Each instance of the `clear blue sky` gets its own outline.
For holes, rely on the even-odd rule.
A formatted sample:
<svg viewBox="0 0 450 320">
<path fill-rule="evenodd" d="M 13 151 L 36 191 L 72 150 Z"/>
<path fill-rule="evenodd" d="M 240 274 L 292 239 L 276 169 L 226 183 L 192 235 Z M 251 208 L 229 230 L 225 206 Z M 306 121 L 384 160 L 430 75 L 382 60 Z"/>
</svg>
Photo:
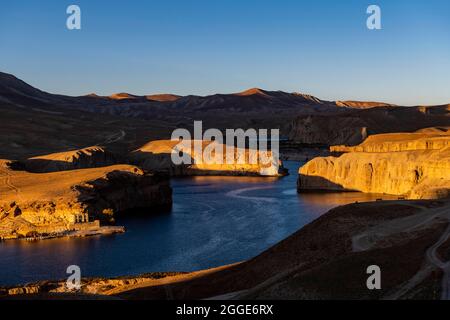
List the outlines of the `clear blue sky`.
<svg viewBox="0 0 450 320">
<path fill-rule="evenodd" d="M 123 91 L 138 94 L 168 92 L 180 94 L 192 94 L 231 93 L 251 87 L 309 93 L 324 99 L 353 99 L 378 100 L 410 105 L 450 103 L 450 0 L 417 1 L 413 0 L 316 0 L 312 1 L 218 0 L 113 1 L 87 0 L 27 1 L 17 0 L 0 3 L 0 70 L 13 74 L 33 85 L 50 92 L 78 95 L 94 92 L 105 95 Z M 82 12 L 82 29 L 77 31 L 66 30 L 66 7 L 71 4 L 80 5 Z M 366 28 L 366 8 L 371 4 L 378 4 L 382 10 L 382 30 L 371 31 Z"/>
</svg>

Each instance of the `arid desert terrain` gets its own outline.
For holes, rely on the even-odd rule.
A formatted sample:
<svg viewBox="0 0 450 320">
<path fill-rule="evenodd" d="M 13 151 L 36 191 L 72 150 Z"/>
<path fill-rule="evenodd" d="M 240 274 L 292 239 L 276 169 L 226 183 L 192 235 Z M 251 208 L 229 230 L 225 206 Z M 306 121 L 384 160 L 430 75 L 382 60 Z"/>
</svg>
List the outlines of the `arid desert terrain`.
<svg viewBox="0 0 450 320">
<path fill-rule="evenodd" d="M 280 130 L 280 158 L 310 160 L 291 175 L 298 175 L 296 188 L 299 193 L 352 191 L 392 195 L 397 200 L 356 203 L 334 208 L 282 241 L 254 257 L 236 264 L 192 272 L 163 272 L 113 278 L 83 278 L 80 291 L 68 291 L 64 280 L 50 279 L 44 281 L 0 288 L 0 297 L 11 299 L 75 299 L 79 298 L 136 299 L 450 299 L 450 105 L 428 106 L 398 106 L 384 102 L 356 101 L 325 101 L 310 95 L 253 88 L 239 93 L 204 96 L 179 96 L 168 93 L 139 96 L 128 93 L 116 93 L 109 96 L 90 95 L 74 97 L 43 92 L 9 74 L 0 72 L 0 238 L 5 241 L 44 241 L 48 238 L 65 237 L 81 237 L 126 232 L 116 221 L 117 215 L 139 208 L 170 209 L 173 200 L 170 179 L 177 177 L 208 175 L 281 177 L 287 173 L 282 166 L 243 163 L 174 165 L 170 157 L 175 142 L 169 140 L 174 129 L 181 128 L 192 130 L 194 121 L 203 121 L 203 127 L 224 130 L 230 128 L 271 128 Z M 383 271 L 382 290 L 366 290 L 366 266 L 378 264 Z M 202 148 L 207 148 L 211 141 L 202 141 Z M 198 155 L 193 152 L 188 155 L 195 160 Z"/>
</svg>

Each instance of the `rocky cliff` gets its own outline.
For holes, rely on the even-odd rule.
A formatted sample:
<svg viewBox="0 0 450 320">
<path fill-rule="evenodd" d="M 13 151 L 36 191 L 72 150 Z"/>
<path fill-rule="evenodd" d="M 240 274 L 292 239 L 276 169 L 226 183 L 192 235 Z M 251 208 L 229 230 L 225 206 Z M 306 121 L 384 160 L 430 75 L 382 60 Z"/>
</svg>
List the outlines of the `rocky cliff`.
<svg viewBox="0 0 450 320">
<path fill-rule="evenodd" d="M 40 174 L 12 170 L 7 167 L 7 161 L 1 161 L 1 174 L 4 179 L 0 185 L 0 237 L 4 238 L 25 236 L 30 234 L 42 234 L 57 233 L 69 230 L 77 223 L 83 223 L 97 219 L 107 222 L 113 222 L 116 213 L 130 209 L 145 207 L 169 207 L 171 203 L 171 189 L 167 180 L 163 177 L 146 174 L 138 168 L 133 166 L 123 165 Z"/>
<path fill-rule="evenodd" d="M 361 145 L 354 147 L 341 147 L 332 149 L 347 152 L 338 157 L 319 157 L 310 161 L 299 170 L 298 187 L 299 192 L 311 190 L 351 190 L 372 193 L 383 193 L 403 196 L 414 199 L 446 198 L 450 196 L 450 135 L 418 134 L 405 134 L 373 136 Z"/>
<path fill-rule="evenodd" d="M 163 140 L 152 141 L 135 151 L 131 154 L 131 162 L 139 166 L 145 170 L 167 172 L 172 175 L 243 175 L 276 176 L 281 175 L 283 171 L 281 164 L 269 150 L 266 155 L 258 151 L 254 153 L 257 158 L 255 162 L 250 161 L 250 149 L 244 149 L 232 148 L 234 161 L 227 163 L 226 155 L 226 146 L 222 144 L 217 144 L 217 147 L 222 151 L 222 156 L 215 157 L 214 149 L 211 141 L 200 141 L 201 152 L 196 152 L 194 145 L 196 141 L 184 141 L 186 147 L 182 151 L 178 145 L 181 141 Z M 174 164 L 171 157 L 172 153 L 180 153 L 184 153 L 191 164 Z M 210 162 L 201 157 L 211 155 Z M 208 147 L 210 151 L 206 150 Z"/>
<path fill-rule="evenodd" d="M 330 151 L 339 153 L 342 152 L 395 152 L 404 151 L 427 150 L 439 150 L 450 146 L 450 140 L 448 137 L 450 133 L 448 128 L 440 128 L 434 131 L 426 131 L 406 134 L 402 133 L 382 134 L 370 136 L 362 143 L 356 146 L 347 146 L 343 145 L 330 147 Z"/>
</svg>

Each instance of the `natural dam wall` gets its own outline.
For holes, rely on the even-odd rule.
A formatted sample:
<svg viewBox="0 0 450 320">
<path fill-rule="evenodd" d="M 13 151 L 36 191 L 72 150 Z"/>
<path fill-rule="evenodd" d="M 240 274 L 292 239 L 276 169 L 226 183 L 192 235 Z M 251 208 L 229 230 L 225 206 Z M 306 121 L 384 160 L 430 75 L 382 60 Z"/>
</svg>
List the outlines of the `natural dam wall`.
<svg viewBox="0 0 450 320">
<path fill-rule="evenodd" d="M 132 163 L 148 171 L 167 172 L 173 176 L 188 175 L 243 175 L 266 176 L 277 176 L 283 173 L 283 169 L 281 163 L 274 155 L 271 151 L 263 152 L 255 150 L 254 154 L 257 160 L 253 162 L 249 160 L 251 151 L 246 149 L 231 147 L 233 155 L 233 161 L 229 162 L 226 158 L 226 145 L 216 143 L 216 147 L 222 150 L 222 155 L 216 158 L 214 152 L 213 141 L 198 141 L 201 148 L 201 152 L 197 152 L 194 145 L 196 140 L 185 141 L 187 147 L 182 150 L 179 146 L 180 141 L 166 140 L 158 140 L 152 141 L 131 153 L 130 158 Z M 190 159 L 190 164 L 174 164 L 172 157 L 172 153 L 178 153 L 181 152 Z M 204 155 L 211 155 L 210 161 L 205 161 Z"/>
</svg>

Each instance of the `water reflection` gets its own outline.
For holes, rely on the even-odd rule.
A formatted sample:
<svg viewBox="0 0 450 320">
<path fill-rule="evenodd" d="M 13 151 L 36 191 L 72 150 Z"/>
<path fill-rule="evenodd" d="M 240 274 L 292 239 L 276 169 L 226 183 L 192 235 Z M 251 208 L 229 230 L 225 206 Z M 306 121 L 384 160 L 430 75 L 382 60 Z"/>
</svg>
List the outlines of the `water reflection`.
<svg viewBox="0 0 450 320">
<path fill-rule="evenodd" d="M 330 193 L 308 193 L 298 194 L 298 197 L 302 199 L 306 203 L 310 205 L 323 205 L 327 206 L 334 207 L 351 203 L 360 202 L 365 202 L 376 201 L 377 199 L 390 200 L 397 200 L 399 197 L 389 195 L 381 194 L 365 194 L 357 192 L 334 192 Z"/>
</svg>

